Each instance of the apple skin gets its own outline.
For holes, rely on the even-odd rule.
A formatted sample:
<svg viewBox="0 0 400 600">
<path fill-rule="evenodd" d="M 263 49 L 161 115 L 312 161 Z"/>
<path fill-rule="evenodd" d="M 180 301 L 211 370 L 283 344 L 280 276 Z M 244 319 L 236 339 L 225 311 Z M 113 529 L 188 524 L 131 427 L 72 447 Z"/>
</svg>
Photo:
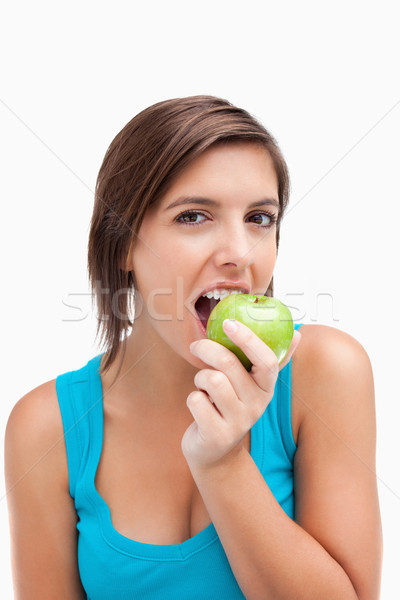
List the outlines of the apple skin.
<svg viewBox="0 0 400 600">
<path fill-rule="evenodd" d="M 279 364 L 283 361 L 290 347 L 294 331 L 292 316 L 288 307 L 277 299 L 261 295 L 243 294 L 237 294 L 233 293 L 220 301 L 211 312 L 207 324 L 207 338 L 220 343 L 236 354 L 248 372 L 253 365 L 244 353 L 225 333 L 222 326 L 225 319 L 236 319 L 247 326 L 271 348 L 277 357 Z"/>
</svg>

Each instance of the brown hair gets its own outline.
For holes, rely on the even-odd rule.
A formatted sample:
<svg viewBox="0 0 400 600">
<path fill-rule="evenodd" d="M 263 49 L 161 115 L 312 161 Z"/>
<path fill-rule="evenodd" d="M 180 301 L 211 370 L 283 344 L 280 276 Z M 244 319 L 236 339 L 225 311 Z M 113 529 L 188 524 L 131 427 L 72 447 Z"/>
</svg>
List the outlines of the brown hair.
<svg viewBox="0 0 400 600">
<path fill-rule="evenodd" d="M 100 341 L 107 349 L 102 368 L 106 372 L 115 360 L 119 346 L 129 327 L 133 325 L 128 315 L 132 309 L 135 293 L 135 274 L 124 268 L 147 209 L 161 199 L 176 176 L 196 157 L 212 145 L 240 141 L 252 141 L 265 147 L 273 161 L 277 176 L 280 208 L 276 231 L 277 249 L 279 244 L 279 225 L 288 202 L 289 190 L 289 178 L 286 163 L 274 138 L 257 120 L 246 111 L 233 105 L 227 101 L 213 96 L 194 96 L 167 100 L 153 105 L 139 113 L 118 133 L 107 150 L 97 178 L 94 208 L 90 229 L 88 249 L 88 269 L 92 292 L 92 303 L 96 299 L 98 310 L 96 339 L 101 331 Z M 273 296 L 273 277 L 265 294 Z"/>
</svg>

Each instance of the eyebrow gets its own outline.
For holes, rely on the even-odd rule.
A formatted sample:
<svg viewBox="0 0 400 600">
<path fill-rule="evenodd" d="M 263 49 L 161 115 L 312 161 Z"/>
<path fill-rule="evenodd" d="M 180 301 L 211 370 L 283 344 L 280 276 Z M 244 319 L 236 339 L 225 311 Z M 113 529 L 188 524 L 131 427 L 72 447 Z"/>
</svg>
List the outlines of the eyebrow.
<svg viewBox="0 0 400 600">
<path fill-rule="evenodd" d="M 166 211 L 181 205 L 192 204 L 196 204 L 215 207 L 219 207 L 220 203 L 214 200 L 208 198 L 196 197 L 184 197 L 186 198 L 181 198 L 175 201 L 166 207 L 165 210 Z M 249 208 L 253 208 L 260 207 L 266 205 L 270 205 L 274 206 L 280 211 L 280 206 L 279 202 L 275 199 L 271 198 L 266 198 L 261 200 L 253 202 L 249 204 Z"/>
</svg>

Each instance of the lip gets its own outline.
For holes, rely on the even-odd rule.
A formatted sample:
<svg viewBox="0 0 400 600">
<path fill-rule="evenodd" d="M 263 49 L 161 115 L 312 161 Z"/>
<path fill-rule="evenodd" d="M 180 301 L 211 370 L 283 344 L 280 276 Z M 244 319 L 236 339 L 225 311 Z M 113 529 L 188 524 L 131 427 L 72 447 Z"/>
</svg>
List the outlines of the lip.
<svg viewBox="0 0 400 600">
<path fill-rule="evenodd" d="M 243 281 L 230 281 L 224 280 L 226 281 L 221 281 L 210 284 L 205 288 L 201 291 L 197 295 L 192 302 L 193 305 L 195 305 L 198 299 L 203 295 L 210 291 L 212 291 L 215 289 L 232 289 L 243 290 L 243 293 L 249 294 L 250 290 L 250 286 L 247 282 Z"/>
</svg>

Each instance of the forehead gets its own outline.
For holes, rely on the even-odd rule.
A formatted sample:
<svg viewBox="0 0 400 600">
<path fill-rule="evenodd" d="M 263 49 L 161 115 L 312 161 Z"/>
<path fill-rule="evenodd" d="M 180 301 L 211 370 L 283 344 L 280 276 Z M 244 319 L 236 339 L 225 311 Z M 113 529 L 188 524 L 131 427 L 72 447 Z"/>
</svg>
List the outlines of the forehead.
<svg viewBox="0 0 400 600">
<path fill-rule="evenodd" d="M 203 194 L 211 197 L 221 195 L 230 195 L 243 194 L 247 196 L 257 196 L 262 195 L 275 196 L 278 201 L 278 180 L 273 161 L 268 151 L 260 144 L 245 142 L 236 143 L 220 144 L 212 146 L 190 162 L 172 182 L 163 199 L 163 204 L 173 196 L 184 194 Z"/>
</svg>

